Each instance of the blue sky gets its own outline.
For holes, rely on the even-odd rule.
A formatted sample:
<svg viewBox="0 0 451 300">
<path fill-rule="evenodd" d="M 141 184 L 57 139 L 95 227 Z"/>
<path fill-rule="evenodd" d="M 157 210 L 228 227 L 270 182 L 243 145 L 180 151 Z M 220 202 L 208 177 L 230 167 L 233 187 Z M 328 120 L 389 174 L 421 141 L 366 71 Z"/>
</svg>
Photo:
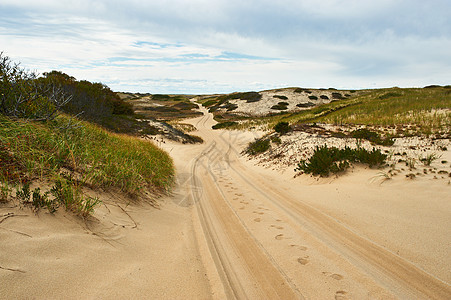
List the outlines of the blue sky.
<svg viewBox="0 0 451 300">
<path fill-rule="evenodd" d="M 317 88 L 334 88 L 419 87 L 431 84 L 451 85 L 451 0 L 416 1 L 388 0 L 369 1 L 365 0 L 189 0 L 157 0 L 149 1 L 127 0 L 0 0 L 0 50 L 24 66 L 40 73 L 55 70 L 60 70 L 76 78 L 105 83 L 114 90 L 157 93 L 189 93 L 194 94 L 257 90 L 294 86 Z"/>
</svg>

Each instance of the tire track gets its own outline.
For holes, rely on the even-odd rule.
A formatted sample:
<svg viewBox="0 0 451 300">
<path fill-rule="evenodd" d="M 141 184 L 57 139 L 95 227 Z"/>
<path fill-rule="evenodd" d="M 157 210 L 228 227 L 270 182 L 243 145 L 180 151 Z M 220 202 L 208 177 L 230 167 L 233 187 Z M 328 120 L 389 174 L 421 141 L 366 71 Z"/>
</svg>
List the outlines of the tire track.
<svg viewBox="0 0 451 300">
<path fill-rule="evenodd" d="M 268 183 L 261 178 L 261 182 L 248 180 L 251 178 L 258 179 L 242 166 L 238 160 L 229 158 L 232 152 L 238 156 L 238 151 L 221 135 L 221 140 L 228 146 L 227 150 L 224 154 L 224 161 L 228 162 L 231 170 L 265 199 L 280 209 L 298 224 L 304 224 L 305 219 L 314 229 L 322 240 L 330 245 L 335 245 L 342 250 L 344 254 L 356 264 L 366 267 L 371 267 L 377 272 L 383 272 L 386 277 L 383 284 L 390 285 L 396 282 L 400 288 L 410 294 L 414 294 L 421 298 L 426 297 L 430 299 L 451 299 L 451 289 L 449 284 L 428 273 L 401 257 L 359 235 L 336 220 L 313 207 L 283 192 L 268 187 Z"/>
<path fill-rule="evenodd" d="M 263 251 L 253 236 L 249 234 L 241 221 L 223 196 L 222 192 L 215 183 L 213 174 L 209 173 L 207 163 L 205 175 L 199 174 L 203 184 L 201 195 L 198 188 L 191 189 L 191 194 L 196 203 L 197 210 L 208 245 L 228 298 L 244 299 L 253 298 L 278 299 L 302 299 L 301 295 L 297 294 L 290 283 L 280 270 L 271 262 L 271 258 L 267 256 L 267 252 Z M 191 170 L 193 176 L 191 183 L 193 187 L 199 187 L 197 174 L 203 159 L 208 159 L 207 155 L 215 150 L 216 142 L 212 142 L 193 162 Z"/>
</svg>

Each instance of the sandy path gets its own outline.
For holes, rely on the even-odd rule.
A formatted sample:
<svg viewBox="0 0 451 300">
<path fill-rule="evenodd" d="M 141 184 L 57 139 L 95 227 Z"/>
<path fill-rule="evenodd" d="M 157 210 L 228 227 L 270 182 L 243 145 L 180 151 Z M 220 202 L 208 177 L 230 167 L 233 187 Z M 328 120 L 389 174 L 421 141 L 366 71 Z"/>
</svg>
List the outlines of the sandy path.
<svg viewBox="0 0 451 300">
<path fill-rule="evenodd" d="M 160 144 L 175 158 L 178 184 L 172 195 L 161 200 L 161 210 L 156 210 L 146 205 L 128 204 L 127 199 L 117 199 L 117 195 L 100 194 L 105 204 L 96 211 L 95 220 L 84 222 L 60 211 L 54 216 L 42 212 L 36 217 L 26 208 L 7 206 L 0 207 L 0 273 L 0 298 L 73 299 L 356 299 L 451 299 L 451 252 L 451 200 L 449 186 L 436 186 L 434 182 L 377 185 L 368 183 L 375 173 L 370 170 L 358 170 L 341 178 L 316 181 L 307 177 L 296 178 L 257 166 L 238 153 L 258 133 L 246 132 L 213 131 L 211 127 L 214 123 L 212 116 L 203 109 L 205 116 L 188 121 L 198 128 L 198 133 L 206 142 L 201 145 L 184 145 L 168 142 Z M 14 216 L 3 219 L 11 212 Z"/>
<path fill-rule="evenodd" d="M 362 207 L 358 215 L 359 198 L 366 197 L 365 192 L 354 183 L 360 193 L 353 193 L 345 205 L 354 201 L 352 217 L 339 217 L 340 208 L 334 207 L 335 202 L 327 199 L 337 198 L 338 182 L 315 194 L 316 202 L 312 201 L 312 190 L 291 178 L 252 165 L 240 156 L 237 150 L 252 138 L 252 134 L 211 130 L 211 115 L 194 121 L 200 135 L 207 141 L 204 150 L 197 156 L 191 168 L 192 176 L 191 185 L 194 189 L 192 196 L 197 205 L 198 215 L 226 295 L 241 298 L 287 298 L 291 297 L 315 299 L 380 298 L 417 298 L 446 299 L 451 296 L 451 289 L 449 285 L 449 235 L 450 223 L 449 188 L 439 190 L 432 197 L 439 200 L 434 202 L 429 215 L 419 216 L 430 225 L 429 230 L 418 230 L 425 236 L 416 241 L 417 237 L 412 235 L 412 224 L 408 222 L 396 222 L 392 224 L 376 223 L 371 226 L 386 227 L 382 230 L 368 232 L 365 227 L 361 227 L 362 221 L 373 216 L 365 216 L 366 208 Z M 428 247 L 418 250 L 421 241 L 434 236 L 440 241 L 435 245 L 436 250 L 433 254 Z M 372 221 L 384 221 L 376 216 L 385 213 L 388 207 L 378 206 L 370 212 L 376 215 Z M 409 220 L 409 203 L 404 203 L 405 211 L 397 209 L 398 218 Z M 379 244 L 385 240 L 400 240 L 410 245 L 403 245 L 401 253 L 394 243 Z M 416 192 L 409 187 L 414 203 L 426 195 Z M 265 281 L 265 277 L 276 278 L 273 282 Z M 390 199 L 390 192 L 384 191 L 383 195 Z M 420 257 L 431 257 L 427 263 Z M 355 177 L 369 176 L 365 172 Z M 270 267 L 262 272 L 263 265 Z"/>
</svg>

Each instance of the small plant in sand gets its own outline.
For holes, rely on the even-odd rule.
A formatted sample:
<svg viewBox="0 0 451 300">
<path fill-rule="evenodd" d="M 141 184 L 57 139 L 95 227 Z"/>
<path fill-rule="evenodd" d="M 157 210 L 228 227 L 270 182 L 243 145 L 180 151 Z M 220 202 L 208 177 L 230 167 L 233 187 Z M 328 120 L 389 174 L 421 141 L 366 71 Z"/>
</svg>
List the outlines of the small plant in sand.
<svg viewBox="0 0 451 300">
<path fill-rule="evenodd" d="M 31 194 L 30 189 L 30 183 L 28 182 L 24 184 L 21 189 L 16 190 L 16 197 L 19 201 L 24 202 L 29 202 Z"/>
<path fill-rule="evenodd" d="M 2 182 L 4 183 L 0 183 L 0 203 L 5 203 L 9 200 L 8 199 L 10 192 L 10 188 L 7 182 Z"/>
<path fill-rule="evenodd" d="M 50 192 L 54 196 L 56 201 L 64 206 L 66 210 L 75 212 L 85 217 L 92 213 L 94 209 L 94 207 L 101 203 L 98 198 L 86 197 L 83 194 L 79 186 L 78 186 L 70 179 L 64 179 L 62 180 L 57 180 L 54 186 Z"/>
<path fill-rule="evenodd" d="M 417 161 L 416 159 L 412 157 L 408 157 L 407 159 L 406 157 L 405 163 L 407 167 L 411 170 L 415 169 L 416 161 Z"/>
<path fill-rule="evenodd" d="M 391 174 L 390 172 L 382 172 L 382 171 L 378 173 L 375 177 L 375 179 L 380 179 L 382 184 L 384 182 L 392 179 Z"/>
<path fill-rule="evenodd" d="M 442 156 L 435 153 L 430 153 L 424 156 L 419 155 L 419 161 L 420 161 L 426 166 L 430 166 L 432 162 L 440 158 Z"/>
</svg>

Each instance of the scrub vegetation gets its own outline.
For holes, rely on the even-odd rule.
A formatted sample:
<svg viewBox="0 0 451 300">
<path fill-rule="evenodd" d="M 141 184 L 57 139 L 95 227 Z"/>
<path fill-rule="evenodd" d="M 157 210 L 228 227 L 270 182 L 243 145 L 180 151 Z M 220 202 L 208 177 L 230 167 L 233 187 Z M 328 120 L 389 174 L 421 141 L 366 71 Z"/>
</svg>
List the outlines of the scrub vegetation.
<svg viewBox="0 0 451 300">
<path fill-rule="evenodd" d="M 145 191 L 151 191 L 155 196 L 168 191 L 173 182 L 174 174 L 173 162 L 169 155 L 150 142 L 132 136 L 110 132 L 104 128 L 109 126 L 101 117 L 114 120 L 114 116 L 131 115 L 130 106 L 121 100 L 105 85 L 76 80 L 59 72 L 52 72 L 40 77 L 23 69 L 1 53 L 0 68 L 0 182 L 2 203 L 14 197 L 24 204 L 29 204 L 36 209 L 46 208 L 52 213 L 60 206 L 86 217 L 100 201 L 84 195 L 83 188 L 111 188 L 135 196 Z M 44 193 L 38 187 L 30 191 L 30 184 L 44 182 L 52 188 Z M 79 109 L 85 109 L 85 119 L 96 119 L 95 124 L 79 119 Z"/>
</svg>

